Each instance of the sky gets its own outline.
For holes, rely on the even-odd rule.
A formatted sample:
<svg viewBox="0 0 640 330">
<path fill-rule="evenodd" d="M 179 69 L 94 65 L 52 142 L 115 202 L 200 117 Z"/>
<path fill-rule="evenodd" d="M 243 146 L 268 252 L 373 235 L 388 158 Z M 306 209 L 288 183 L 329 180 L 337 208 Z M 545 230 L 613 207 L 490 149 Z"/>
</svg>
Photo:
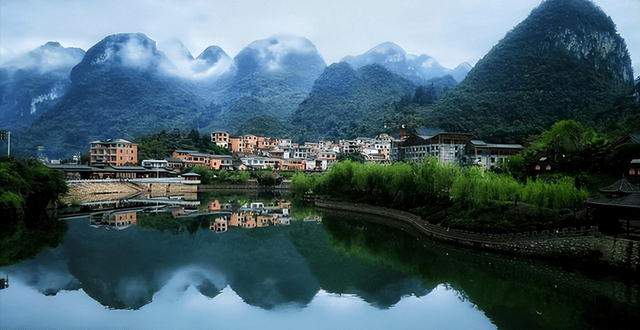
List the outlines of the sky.
<svg viewBox="0 0 640 330">
<path fill-rule="evenodd" d="M 0 0 L 0 63 L 52 41 L 60 42 L 64 47 L 78 47 L 87 50 L 110 34 L 142 32 L 157 42 L 159 50 L 179 40 L 195 57 L 210 45 L 220 46 L 231 58 L 253 41 L 283 34 L 295 35 L 307 38 L 313 43 L 328 64 L 338 62 L 347 55 L 359 55 L 384 42 L 395 42 L 409 54 L 433 56 L 442 66 L 453 68 L 464 62 L 474 65 L 517 24 L 526 18 L 531 11 L 540 4 L 541 0 L 280 0 L 267 1 L 222 0 Z M 592 0 L 614 21 L 630 52 L 635 76 L 640 75 L 640 0 Z"/>
</svg>

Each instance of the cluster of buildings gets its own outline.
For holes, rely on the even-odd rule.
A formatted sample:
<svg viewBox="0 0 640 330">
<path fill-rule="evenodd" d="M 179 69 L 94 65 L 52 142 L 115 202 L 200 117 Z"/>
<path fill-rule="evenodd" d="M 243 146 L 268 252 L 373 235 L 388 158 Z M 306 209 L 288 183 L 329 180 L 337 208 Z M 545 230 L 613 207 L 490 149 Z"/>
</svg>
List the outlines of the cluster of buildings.
<svg viewBox="0 0 640 330">
<path fill-rule="evenodd" d="M 196 166 L 200 166 L 214 170 L 239 170 L 272 168 L 277 170 L 300 171 L 324 171 L 335 162 L 340 154 L 358 154 L 367 162 L 389 163 L 397 161 L 417 162 L 428 156 L 435 156 L 443 162 L 454 162 L 463 165 L 477 165 L 490 168 L 504 158 L 518 153 L 524 148 L 518 144 L 492 144 L 473 139 L 473 134 L 444 132 L 440 130 L 422 128 L 406 132 L 402 128 L 397 138 L 384 133 L 372 138 L 359 138 L 352 140 L 326 141 L 295 143 L 288 139 L 283 139 L 253 135 L 231 136 L 227 132 L 219 131 L 211 133 L 211 142 L 230 151 L 231 155 L 226 155 L 179 149 L 174 150 L 170 156 L 163 159 L 138 159 L 138 144 L 122 139 L 90 142 L 89 161 L 87 165 L 76 164 L 55 166 L 66 172 L 69 179 L 110 178 L 123 179 L 173 177 L 178 175 L 181 169 Z"/>
<path fill-rule="evenodd" d="M 210 230 L 217 232 L 226 232 L 229 227 L 237 227 L 249 229 L 260 227 L 276 226 L 285 225 L 290 225 L 291 219 L 289 215 L 289 211 L 291 207 L 291 203 L 286 201 L 280 201 L 275 205 L 266 207 L 262 202 L 253 202 L 245 205 L 227 215 L 217 218 L 210 222 Z M 232 208 L 230 204 L 221 205 L 217 199 L 209 203 L 208 211 L 213 212 L 224 210 L 231 210 Z"/>
<path fill-rule="evenodd" d="M 221 147 L 226 148 L 239 157 L 246 167 L 263 168 L 270 166 L 275 169 L 317 171 L 326 170 L 337 158 L 338 154 L 361 154 L 365 162 L 390 163 L 396 161 L 418 162 L 428 156 L 437 157 L 440 161 L 458 163 L 462 165 L 477 165 L 489 168 L 503 159 L 516 154 L 523 150 L 523 146 L 516 144 L 493 144 L 473 139 L 473 135 L 468 133 L 450 133 L 435 129 L 420 128 L 406 132 L 402 129 L 398 138 L 383 133 L 373 138 L 358 138 L 354 140 L 307 142 L 302 144 L 292 143 L 290 139 L 281 139 L 251 135 L 231 136 L 225 131 L 211 132 L 211 141 Z"/>
<path fill-rule="evenodd" d="M 67 172 L 69 179 L 108 178 L 117 178 L 124 179 L 170 177 L 177 176 L 181 169 L 196 166 L 202 166 L 208 169 L 217 170 L 223 169 L 229 170 L 264 169 L 269 167 L 277 170 L 300 171 L 324 171 L 335 162 L 340 154 L 358 154 L 367 162 L 390 163 L 397 161 L 417 162 L 428 156 L 435 156 L 443 162 L 452 162 L 464 165 L 477 165 L 490 168 L 504 158 L 518 153 L 524 149 L 520 144 L 492 144 L 473 139 L 473 135 L 468 133 L 454 133 L 433 129 L 420 128 L 406 132 L 402 128 L 397 138 L 384 133 L 372 138 L 359 138 L 352 140 L 326 141 L 295 143 L 291 140 L 253 135 L 231 136 L 227 132 L 219 131 L 211 133 L 211 142 L 230 151 L 231 155 L 208 153 L 192 150 L 175 149 L 166 159 L 138 159 L 138 144 L 122 139 L 90 142 L 89 157 L 89 164 L 58 165 L 57 167 Z"/>
</svg>

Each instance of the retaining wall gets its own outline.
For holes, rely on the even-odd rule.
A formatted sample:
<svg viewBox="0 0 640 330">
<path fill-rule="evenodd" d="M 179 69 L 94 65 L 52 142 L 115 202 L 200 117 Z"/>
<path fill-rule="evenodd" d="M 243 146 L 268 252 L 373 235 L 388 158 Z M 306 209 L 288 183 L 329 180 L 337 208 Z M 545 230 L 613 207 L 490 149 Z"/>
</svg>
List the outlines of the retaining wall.
<svg viewBox="0 0 640 330">
<path fill-rule="evenodd" d="M 454 230 L 431 224 L 423 220 L 419 216 L 406 212 L 364 204 L 330 201 L 319 199 L 312 200 L 318 207 L 378 215 L 397 220 L 405 225 L 409 225 L 423 235 L 448 243 L 476 248 L 540 258 L 567 258 L 588 261 L 595 261 L 618 267 L 640 271 L 640 242 L 600 235 L 592 228 L 586 230 L 567 230 L 533 236 L 514 235 L 510 236 L 481 234 Z"/>
</svg>

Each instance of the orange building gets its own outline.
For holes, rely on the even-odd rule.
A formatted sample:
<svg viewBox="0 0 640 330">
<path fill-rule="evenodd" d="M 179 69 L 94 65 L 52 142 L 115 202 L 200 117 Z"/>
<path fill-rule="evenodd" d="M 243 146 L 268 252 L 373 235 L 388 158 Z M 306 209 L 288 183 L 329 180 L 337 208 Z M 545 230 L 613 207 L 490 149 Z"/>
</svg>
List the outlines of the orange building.
<svg viewBox="0 0 640 330">
<path fill-rule="evenodd" d="M 216 169 L 214 170 L 225 169 L 232 169 L 233 166 L 232 161 L 232 156 L 228 155 L 211 155 L 206 166 L 210 169 Z"/>
<path fill-rule="evenodd" d="M 127 227 L 130 225 L 137 225 L 137 213 L 134 211 L 129 211 L 127 212 L 118 212 L 111 214 L 107 222 L 107 225 L 119 228 Z"/>
<path fill-rule="evenodd" d="M 221 210 L 221 206 L 219 201 L 217 200 L 211 201 L 208 207 L 208 210 L 211 211 L 219 211 Z"/>
<path fill-rule="evenodd" d="M 241 137 L 244 143 L 244 151 L 242 152 L 249 153 L 253 153 L 257 150 L 258 146 L 258 137 L 254 135 L 248 134 Z"/>
<path fill-rule="evenodd" d="M 138 144 L 122 139 L 116 139 L 118 140 L 94 141 L 90 142 L 90 165 L 108 165 L 113 166 L 134 165 L 138 163 Z"/>
<path fill-rule="evenodd" d="M 229 147 L 228 147 L 231 152 L 234 153 L 242 152 L 242 151 L 244 148 L 244 143 L 243 143 L 241 138 L 239 137 L 230 137 L 229 140 Z"/>
</svg>

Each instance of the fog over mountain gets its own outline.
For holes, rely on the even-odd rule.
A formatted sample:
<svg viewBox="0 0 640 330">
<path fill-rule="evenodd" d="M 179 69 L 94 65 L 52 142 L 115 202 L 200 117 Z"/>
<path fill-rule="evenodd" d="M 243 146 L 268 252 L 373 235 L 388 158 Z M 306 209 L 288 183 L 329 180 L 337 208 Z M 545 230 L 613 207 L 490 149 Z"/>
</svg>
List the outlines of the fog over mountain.
<svg viewBox="0 0 640 330">
<path fill-rule="evenodd" d="M 386 42 L 375 47 L 363 54 L 356 56 L 348 56 L 342 59 L 356 69 L 371 64 L 378 64 L 392 72 L 400 75 L 410 80 L 414 83 L 418 85 L 426 84 L 429 79 L 440 77 L 448 74 L 452 75 L 457 82 L 461 82 L 472 67 L 467 63 L 462 63 L 453 70 L 445 68 L 439 64 L 437 60 L 427 55 L 414 55 L 408 54 L 399 46 L 392 42 Z"/>
<path fill-rule="evenodd" d="M 140 136 L 165 130 L 194 128 L 203 133 L 224 129 L 232 134 L 247 133 L 289 137 L 301 141 L 323 137 L 339 139 L 380 133 L 385 122 L 409 121 L 509 141 L 543 130 L 556 120 L 571 118 L 587 123 L 606 123 L 621 119 L 633 111 L 616 100 L 627 95 L 633 76 L 629 53 L 612 20 L 589 0 L 546 0 L 526 19 L 511 31 L 473 68 L 465 62 L 452 69 L 443 67 L 438 60 L 426 54 L 412 55 L 393 42 L 385 42 L 361 54 L 352 54 L 329 67 L 315 45 L 304 37 L 282 34 L 251 42 L 232 58 L 218 45 L 209 46 L 196 57 L 177 39 L 157 46 L 155 41 L 141 33 L 125 33 L 108 36 L 86 51 L 64 47 L 52 42 L 0 66 L 0 128 L 12 130 L 17 151 L 33 156 L 38 145 L 44 146 L 49 157 L 68 157 L 73 153 L 86 151 L 90 140 L 114 138 L 135 139 Z"/>
<path fill-rule="evenodd" d="M 14 58 L 0 67 L 0 122 L 3 128 L 7 128 L 25 123 L 29 123 L 53 107 L 65 93 L 70 83 L 69 76 L 72 68 L 80 62 L 85 54 L 83 50 L 76 48 L 66 48 L 55 42 L 50 42 L 18 58 Z"/>
<path fill-rule="evenodd" d="M 310 93 L 316 81 L 328 66 L 312 42 L 306 38 L 290 35 L 279 35 L 251 42 L 232 59 L 221 47 L 212 45 L 196 57 L 178 40 L 163 43 L 159 46 L 149 37 L 140 33 L 125 33 L 108 36 L 85 52 L 75 48 L 64 48 L 58 43 L 52 42 L 2 65 L 0 72 L 2 78 L 0 112 L 4 128 L 14 131 L 15 143 L 26 154 L 34 154 L 37 145 L 42 145 L 50 157 L 67 157 L 70 153 L 86 150 L 89 140 L 123 137 L 129 139 L 166 129 L 179 128 L 183 129 L 198 128 L 203 131 L 224 130 L 233 133 L 242 126 L 245 134 L 261 129 L 255 125 L 267 118 L 270 124 L 264 134 L 289 135 L 293 114 Z M 453 75 L 459 79 L 466 74 L 465 68 L 453 70 L 443 68 L 432 57 L 407 55 L 400 47 L 392 43 L 386 43 L 363 55 L 347 57 L 356 69 L 372 64 L 379 64 L 382 68 L 419 84 L 429 84 L 429 78 Z M 384 45 L 388 46 L 386 56 L 403 59 L 393 64 L 371 54 L 384 51 Z M 383 78 L 378 84 L 396 83 L 393 79 L 387 82 Z"/>
</svg>

